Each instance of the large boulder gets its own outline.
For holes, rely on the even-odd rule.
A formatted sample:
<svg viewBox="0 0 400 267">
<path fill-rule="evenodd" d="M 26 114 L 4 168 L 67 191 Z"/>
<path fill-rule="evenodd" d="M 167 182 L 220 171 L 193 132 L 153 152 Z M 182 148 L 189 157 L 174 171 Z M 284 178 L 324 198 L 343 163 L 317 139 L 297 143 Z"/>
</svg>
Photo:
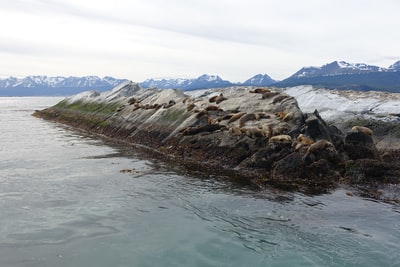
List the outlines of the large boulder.
<svg viewBox="0 0 400 267">
<path fill-rule="evenodd" d="M 358 159 L 372 159 L 379 160 L 380 158 L 379 153 L 376 147 L 372 136 L 362 132 L 348 132 L 345 138 L 344 148 L 349 158 L 353 160 Z"/>
</svg>

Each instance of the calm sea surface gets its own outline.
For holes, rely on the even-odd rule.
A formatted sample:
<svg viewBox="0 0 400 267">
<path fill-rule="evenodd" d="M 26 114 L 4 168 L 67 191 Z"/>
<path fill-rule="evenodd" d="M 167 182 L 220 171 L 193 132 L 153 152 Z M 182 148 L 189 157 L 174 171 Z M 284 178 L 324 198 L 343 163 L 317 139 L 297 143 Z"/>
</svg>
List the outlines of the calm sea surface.
<svg viewBox="0 0 400 267">
<path fill-rule="evenodd" d="M 0 266 L 88 266 L 335 266 L 400 266 L 400 207 L 355 197 L 347 196 L 345 191 L 339 190 L 331 194 L 312 197 L 294 193 L 280 194 L 269 192 L 256 192 L 220 178 L 191 175 L 158 161 L 146 159 L 130 149 L 80 134 L 60 125 L 35 118 L 31 115 L 35 109 L 42 109 L 58 102 L 62 98 L 0 98 Z"/>
</svg>

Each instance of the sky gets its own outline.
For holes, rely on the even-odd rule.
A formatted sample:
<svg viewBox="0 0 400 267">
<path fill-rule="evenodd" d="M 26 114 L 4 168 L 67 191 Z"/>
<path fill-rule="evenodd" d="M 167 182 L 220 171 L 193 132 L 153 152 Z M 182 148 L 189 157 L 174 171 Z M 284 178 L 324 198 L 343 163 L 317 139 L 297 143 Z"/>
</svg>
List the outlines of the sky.
<svg viewBox="0 0 400 267">
<path fill-rule="evenodd" d="M 24 77 L 30 75 L 65 76 L 81 76 L 92 75 L 124 78 L 139 82 L 149 78 L 194 78 L 204 74 L 212 74 L 233 82 L 243 81 L 259 73 L 266 74 L 277 80 L 287 78 L 304 66 L 320 66 L 336 60 L 387 67 L 400 59 L 400 20 L 399 15 L 400 1 L 396 0 L 254 0 L 103 0 L 0 0 L 0 77 Z"/>
</svg>

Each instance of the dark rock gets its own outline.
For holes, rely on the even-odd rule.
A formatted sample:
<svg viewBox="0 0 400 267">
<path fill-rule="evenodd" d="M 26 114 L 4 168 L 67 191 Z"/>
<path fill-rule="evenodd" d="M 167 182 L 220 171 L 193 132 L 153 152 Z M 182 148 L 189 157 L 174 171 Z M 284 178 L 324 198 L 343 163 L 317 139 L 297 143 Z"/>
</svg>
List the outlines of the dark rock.
<svg viewBox="0 0 400 267">
<path fill-rule="evenodd" d="M 400 181 L 400 165 L 391 163 L 384 162 L 379 160 L 371 159 L 358 159 L 356 160 L 350 160 L 346 162 L 345 167 L 345 171 L 344 178 L 346 182 L 351 184 L 380 183 L 391 183 L 398 184 Z"/>
<path fill-rule="evenodd" d="M 346 135 L 344 147 L 347 154 L 349 158 L 353 160 L 358 159 L 374 159 L 378 160 L 380 159 L 378 151 L 371 136 L 361 132 L 351 132 Z"/>
<path fill-rule="evenodd" d="M 327 140 L 333 144 L 339 151 L 342 150 L 344 136 L 342 132 L 336 127 L 327 125 L 327 124 L 320 116 L 317 110 L 315 110 L 314 113 L 306 114 L 305 125 L 305 134 L 315 140 Z"/>
</svg>

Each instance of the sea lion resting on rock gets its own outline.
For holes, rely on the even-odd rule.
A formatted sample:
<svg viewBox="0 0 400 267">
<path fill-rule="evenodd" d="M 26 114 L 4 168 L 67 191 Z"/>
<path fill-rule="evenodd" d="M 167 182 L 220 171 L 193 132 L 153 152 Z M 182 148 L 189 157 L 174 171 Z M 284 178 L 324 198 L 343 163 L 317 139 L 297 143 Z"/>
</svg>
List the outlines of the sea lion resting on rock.
<svg viewBox="0 0 400 267">
<path fill-rule="evenodd" d="M 307 137 L 303 134 L 300 134 L 297 138 L 297 142 L 298 140 L 301 144 L 306 145 L 311 145 L 315 142 L 314 141 Z"/>
<path fill-rule="evenodd" d="M 223 96 L 222 92 L 219 96 L 214 96 L 209 99 L 210 104 L 211 103 L 215 102 L 217 104 L 221 103 L 222 101 L 227 100 L 227 98 Z"/>
<path fill-rule="evenodd" d="M 353 128 L 352 126 L 352 131 L 355 132 L 360 132 L 365 134 L 371 136 L 373 135 L 373 131 L 370 128 L 362 126 L 354 126 Z"/>
<path fill-rule="evenodd" d="M 257 88 L 253 90 L 248 91 L 251 93 L 259 93 L 264 94 L 262 93 L 267 93 L 271 92 L 271 90 L 266 88 Z"/>
<path fill-rule="evenodd" d="M 292 146 L 294 149 L 294 151 L 299 151 L 302 147 L 307 146 L 309 146 L 313 144 L 314 142 L 313 140 L 309 138 L 302 134 L 300 134 L 296 139 L 296 140 L 292 145 Z"/>
<path fill-rule="evenodd" d="M 206 107 L 205 110 L 208 111 L 224 111 L 218 107 L 219 106 L 214 105 L 210 105 Z"/>
<path fill-rule="evenodd" d="M 241 128 L 240 128 L 236 126 L 231 126 L 228 131 L 231 133 L 232 133 L 238 136 L 241 136 L 242 134 Z"/>
<path fill-rule="evenodd" d="M 220 129 L 225 128 L 225 126 L 217 124 L 211 124 L 202 126 L 194 127 L 188 127 L 181 130 L 182 134 L 185 135 L 193 135 L 204 132 L 213 132 Z"/>
<path fill-rule="evenodd" d="M 239 125 L 240 127 L 244 126 L 246 122 L 251 120 L 255 121 L 253 120 L 258 120 L 259 118 L 259 116 L 257 114 L 253 113 L 248 113 L 244 115 L 239 119 Z"/>
<path fill-rule="evenodd" d="M 285 122 L 290 120 L 294 117 L 294 113 L 292 112 L 287 113 L 285 112 L 278 112 L 274 114 L 282 121 L 286 121 Z"/>
<path fill-rule="evenodd" d="M 272 105 L 273 104 L 275 104 L 283 101 L 285 99 L 290 97 L 287 95 L 281 95 L 276 97 L 273 99 Z"/>
<path fill-rule="evenodd" d="M 270 98 L 279 94 L 279 92 L 265 92 L 267 93 L 263 93 L 262 96 L 262 100 Z"/>
<path fill-rule="evenodd" d="M 306 154 L 303 157 L 303 161 L 309 159 L 314 162 L 316 155 L 320 154 L 329 153 L 327 154 L 331 159 L 332 157 L 332 156 L 337 154 L 337 152 L 333 144 L 330 142 L 326 140 L 319 140 L 308 147 Z"/>
<path fill-rule="evenodd" d="M 229 123 L 233 122 L 239 119 L 244 115 L 247 113 L 244 112 L 238 112 L 240 113 L 232 114 L 232 115 L 228 122 Z"/>
<path fill-rule="evenodd" d="M 269 139 L 270 138 L 273 136 L 273 130 L 271 126 L 269 124 L 263 123 L 262 125 L 261 123 L 261 128 L 264 135 L 266 137 Z"/>
<path fill-rule="evenodd" d="M 275 136 L 271 136 L 273 137 L 269 138 L 269 142 L 291 142 L 292 140 L 291 136 L 287 135 L 277 135 Z"/>
<path fill-rule="evenodd" d="M 263 137 L 264 137 L 264 133 L 257 127 L 248 127 L 244 128 L 241 128 L 241 131 L 245 133 L 248 136 L 252 138 Z"/>
</svg>

